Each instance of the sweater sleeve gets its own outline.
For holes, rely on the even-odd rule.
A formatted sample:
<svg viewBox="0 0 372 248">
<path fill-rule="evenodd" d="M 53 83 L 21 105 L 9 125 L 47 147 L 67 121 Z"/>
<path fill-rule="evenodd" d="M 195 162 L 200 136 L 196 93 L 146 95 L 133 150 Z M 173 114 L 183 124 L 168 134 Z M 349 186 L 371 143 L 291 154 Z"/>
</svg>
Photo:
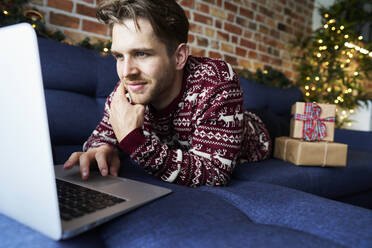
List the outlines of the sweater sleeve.
<svg viewBox="0 0 372 248">
<path fill-rule="evenodd" d="M 242 141 L 243 127 L 242 94 L 237 76 L 236 75 L 227 82 L 223 82 L 211 88 L 202 100 L 198 101 L 196 109 L 191 120 L 193 128 L 193 135 L 189 139 L 189 146 L 171 146 L 161 142 L 150 130 L 144 130 L 140 128 L 133 131 L 119 143 L 119 147 L 130 154 L 131 158 L 142 166 L 149 173 L 165 181 L 193 187 L 204 185 L 219 186 L 226 185 L 229 181 L 238 158 Z"/>
<path fill-rule="evenodd" d="M 111 125 L 109 121 L 110 109 L 111 101 L 114 94 L 116 90 L 120 83 L 119 81 L 114 90 L 107 98 L 105 104 L 104 110 L 103 117 L 101 121 L 84 144 L 83 147 L 83 151 L 85 152 L 91 148 L 95 148 L 103 145 L 107 145 L 116 146 L 118 142 L 115 135 Z"/>
</svg>

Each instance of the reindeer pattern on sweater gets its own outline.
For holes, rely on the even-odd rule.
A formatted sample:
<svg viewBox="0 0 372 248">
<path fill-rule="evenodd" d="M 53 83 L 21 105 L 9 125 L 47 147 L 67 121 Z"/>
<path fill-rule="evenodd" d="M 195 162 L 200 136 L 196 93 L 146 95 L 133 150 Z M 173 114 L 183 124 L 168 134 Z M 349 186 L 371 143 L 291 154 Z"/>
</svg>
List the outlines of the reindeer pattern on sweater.
<svg viewBox="0 0 372 248">
<path fill-rule="evenodd" d="M 109 111 L 112 97 L 116 89 L 110 95 L 106 101 L 104 115 L 102 120 L 84 145 L 83 151 L 106 144 L 116 146 L 126 152 L 141 166 L 149 173 L 167 182 L 190 186 L 210 185 L 219 186 L 227 184 L 237 163 L 241 160 L 248 161 L 258 161 L 268 157 L 271 149 L 271 142 L 267 131 L 261 120 L 252 113 L 243 110 L 243 100 L 239 80 L 230 65 L 220 60 L 189 56 L 184 72 L 182 89 L 179 95 L 166 109 L 159 111 L 148 105 L 145 110 L 143 127 L 134 130 L 118 143 L 109 121 Z"/>
</svg>

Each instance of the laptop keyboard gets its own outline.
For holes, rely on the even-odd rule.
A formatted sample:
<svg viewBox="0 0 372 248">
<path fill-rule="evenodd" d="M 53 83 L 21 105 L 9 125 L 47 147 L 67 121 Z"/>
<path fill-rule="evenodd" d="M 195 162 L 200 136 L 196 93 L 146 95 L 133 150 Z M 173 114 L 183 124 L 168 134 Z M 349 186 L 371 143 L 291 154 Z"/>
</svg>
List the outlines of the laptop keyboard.
<svg viewBox="0 0 372 248">
<path fill-rule="evenodd" d="M 106 208 L 125 201 L 124 199 L 118 198 L 114 196 L 89 189 L 85 187 L 81 186 L 57 179 L 56 179 L 59 204 L 61 218 L 66 221 L 72 220 L 72 219 Z"/>
</svg>

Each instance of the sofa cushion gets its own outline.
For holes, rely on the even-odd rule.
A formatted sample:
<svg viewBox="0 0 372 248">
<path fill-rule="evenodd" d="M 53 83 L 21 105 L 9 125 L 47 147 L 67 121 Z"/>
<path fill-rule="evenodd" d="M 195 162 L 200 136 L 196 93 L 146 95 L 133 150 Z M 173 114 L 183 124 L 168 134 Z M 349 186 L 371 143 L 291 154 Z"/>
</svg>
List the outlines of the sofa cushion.
<svg viewBox="0 0 372 248">
<path fill-rule="evenodd" d="M 299 89 L 294 87 L 286 89 L 280 89 L 280 88 L 262 85 L 247 79 L 241 77 L 240 82 L 243 93 L 243 105 L 245 109 L 254 109 L 258 110 L 266 109 L 280 116 L 290 117 L 290 113 L 291 107 L 294 103 L 298 101 L 302 101 L 302 94 Z"/>
<path fill-rule="evenodd" d="M 44 88 L 49 89 L 61 90 L 79 93 L 85 95 L 95 97 L 105 97 L 109 95 L 113 89 L 115 85 L 119 80 L 116 72 L 115 59 L 111 56 L 103 56 L 102 53 L 75 46 L 60 43 L 55 41 L 38 38 L 39 50 L 44 84 Z"/>
<path fill-rule="evenodd" d="M 129 247 L 245 247 L 249 246 L 256 247 L 326 247 L 340 247 L 335 242 L 300 231 L 289 228 L 252 222 L 246 213 L 220 196 L 212 192 L 207 192 L 202 188 L 191 188 L 163 182 L 144 172 L 141 167 L 127 159 L 119 174 L 132 179 L 138 180 L 173 189 L 173 193 L 116 219 L 109 224 L 100 229 L 102 239 L 106 247 L 118 247 L 118 244 L 124 244 Z"/>
<path fill-rule="evenodd" d="M 83 247 L 96 248 L 101 248 L 105 246 L 99 234 L 99 229 L 97 228 L 73 238 L 68 240 L 62 241 L 55 241 L 32 229 L 12 219 L 0 214 L 0 247 L 5 248 L 16 248 L 20 247 L 37 248 L 43 247 L 44 248 L 79 248 Z"/>
<path fill-rule="evenodd" d="M 39 49 L 45 93 L 50 133 L 53 146 L 63 146 L 78 145 L 81 147 L 102 118 L 106 98 L 112 91 L 118 81 L 118 77 L 116 71 L 115 61 L 112 56 L 104 56 L 99 52 L 88 50 L 84 48 L 62 44 L 58 42 L 39 38 Z M 56 156 L 61 157 L 58 153 Z"/>
<path fill-rule="evenodd" d="M 336 198 L 360 192 L 368 189 L 372 189 L 372 182 L 371 178 L 372 172 L 372 153 L 368 152 L 349 150 L 347 157 L 347 167 L 319 167 L 297 166 L 291 163 L 276 159 L 271 159 L 255 163 L 246 163 L 237 166 L 232 177 L 242 180 L 268 183 L 280 185 L 299 190 L 330 198 Z"/>
<path fill-rule="evenodd" d="M 202 190 L 213 193 L 220 196 L 247 214 L 250 219 L 257 223 L 284 227 L 314 235 L 314 236 L 326 239 L 347 247 L 369 247 L 372 243 L 372 211 L 327 199 L 299 191 L 276 185 L 252 182 L 247 182 L 235 180 L 231 183 L 229 187 L 222 188 L 214 187 L 202 187 Z"/>
</svg>

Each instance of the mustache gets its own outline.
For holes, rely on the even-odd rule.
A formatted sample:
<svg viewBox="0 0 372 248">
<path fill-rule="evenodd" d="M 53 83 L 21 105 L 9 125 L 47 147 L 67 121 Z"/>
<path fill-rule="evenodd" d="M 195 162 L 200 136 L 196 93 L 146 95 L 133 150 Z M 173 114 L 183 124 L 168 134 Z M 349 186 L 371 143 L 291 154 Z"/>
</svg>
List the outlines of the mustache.
<svg viewBox="0 0 372 248">
<path fill-rule="evenodd" d="M 140 76 L 137 76 L 133 75 L 135 76 L 131 76 L 123 78 L 122 77 L 122 81 L 126 82 L 137 81 L 145 82 L 149 82 L 152 81 L 146 78 L 144 78 Z"/>
</svg>

